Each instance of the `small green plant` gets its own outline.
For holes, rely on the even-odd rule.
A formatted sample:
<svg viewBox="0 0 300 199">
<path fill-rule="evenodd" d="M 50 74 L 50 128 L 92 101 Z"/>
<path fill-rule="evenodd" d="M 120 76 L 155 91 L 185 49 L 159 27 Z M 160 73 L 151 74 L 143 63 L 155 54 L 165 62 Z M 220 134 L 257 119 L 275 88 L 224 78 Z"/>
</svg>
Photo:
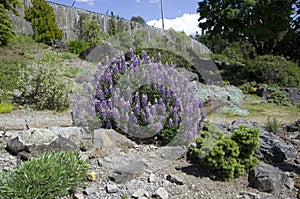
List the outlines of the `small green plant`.
<svg viewBox="0 0 300 199">
<path fill-rule="evenodd" d="M 245 173 L 249 169 L 259 163 L 258 161 L 253 155 L 254 150 L 259 146 L 259 128 L 249 128 L 243 125 L 234 130 L 231 135 L 225 135 L 219 132 L 217 128 L 208 123 L 204 126 L 203 130 L 200 134 L 196 139 L 196 146 L 193 150 L 194 155 L 198 157 L 200 162 L 208 169 L 215 172 L 220 176 L 222 180 L 229 181 Z"/>
<path fill-rule="evenodd" d="M 278 90 L 270 94 L 269 98 L 268 96 L 268 101 L 269 103 L 273 103 L 279 105 L 286 106 L 290 106 L 291 104 L 291 100 L 287 98 L 283 91 L 282 90 Z"/>
<path fill-rule="evenodd" d="M 275 117 L 268 117 L 266 122 L 265 127 L 268 132 L 278 133 L 282 125 L 281 121 L 280 121 Z"/>
<path fill-rule="evenodd" d="M 77 40 L 70 40 L 67 45 L 68 47 L 68 51 L 72 53 L 78 54 L 89 47 L 89 46 L 86 42 Z"/>
<path fill-rule="evenodd" d="M 67 195 L 70 191 L 74 191 L 75 188 L 83 183 L 86 177 L 89 167 L 88 162 L 81 160 L 79 152 L 63 152 L 52 152 L 43 154 L 39 157 L 23 163 L 20 167 L 16 167 L 14 171 L 0 173 L 0 198 L 7 199 L 15 198 L 30 199 L 34 198 L 37 199 L 54 199 L 60 196 Z"/>
<path fill-rule="evenodd" d="M 0 102 L 0 114 L 6 113 L 10 113 L 13 109 L 14 108 L 13 105 L 10 104 L 6 102 L 2 102 L 1 104 Z"/>
</svg>

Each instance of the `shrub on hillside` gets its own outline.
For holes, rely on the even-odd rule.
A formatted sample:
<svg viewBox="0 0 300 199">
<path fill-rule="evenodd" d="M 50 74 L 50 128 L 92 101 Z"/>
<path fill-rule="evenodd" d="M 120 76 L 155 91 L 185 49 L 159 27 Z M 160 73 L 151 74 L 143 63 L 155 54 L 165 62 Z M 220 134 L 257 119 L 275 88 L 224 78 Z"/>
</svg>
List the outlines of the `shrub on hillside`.
<svg viewBox="0 0 300 199">
<path fill-rule="evenodd" d="M 205 167 L 211 171 L 216 172 L 220 176 L 222 180 L 229 181 L 243 174 L 252 167 L 258 164 L 258 160 L 253 156 L 254 151 L 259 145 L 259 128 L 249 128 L 243 125 L 242 125 L 237 128 L 229 135 L 225 135 L 217 131 L 216 127 L 212 128 L 203 128 L 203 130 L 200 134 L 196 139 L 196 146 L 193 150 L 194 155 L 199 158 L 200 163 L 202 163 Z M 210 139 L 213 137 L 215 139 Z"/>
<path fill-rule="evenodd" d="M 81 30 L 81 39 L 90 46 L 97 44 L 102 44 L 108 37 L 108 35 L 104 32 L 102 30 L 100 25 L 97 20 L 89 20 L 87 19 L 82 21 Z"/>
<path fill-rule="evenodd" d="M 300 87 L 300 71 L 298 66 L 292 62 L 288 61 L 284 58 L 279 56 L 267 55 L 262 56 L 258 56 L 254 59 L 249 60 L 245 61 L 245 65 L 240 67 L 242 78 L 247 79 L 248 82 L 255 81 L 259 83 L 274 84 L 283 87 Z"/>
<path fill-rule="evenodd" d="M 86 42 L 77 40 L 70 40 L 69 42 L 68 40 L 67 48 L 68 46 L 68 51 L 72 53 L 78 54 L 89 47 L 89 46 Z"/>
<path fill-rule="evenodd" d="M 36 109 L 41 110 L 45 109 L 50 110 L 55 110 L 60 111 L 65 109 L 69 107 L 70 100 L 71 86 L 71 82 L 66 78 L 65 78 L 63 73 L 57 65 L 57 63 L 53 63 L 49 62 L 48 64 L 44 63 L 28 65 L 20 71 L 20 75 L 18 81 L 18 86 L 19 94 L 15 97 L 15 101 L 19 104 L 24 105 L 29 105 Z"/>
<path fill-rule="evenodd" d="M 279 105 L 286 106 L 290 106 L 292 103 L 291 99 L 287 98 L 285 94 L 282 90 L 276 90 L 276 91 L 270 94 L 267 99 L 269 103 L 273 103 Z"/>
<path fill-rule="evenodd" d="M 2 102 L 1 104 L 0 102 L 0 114 L 5 113 L 10 113 L 13 109 L 14 108 L 13 105 L 10 104 L 6 102 Z"/>
<path fill-rule="evenodd" d="M 32 3 L 32 7 L 25 10 L 25 19 L 29 21 L 31 23 L 34 33 L 34 39 L 39 42 L 47 43 L 52 41 L 52 40 L 56 39 L 60 40 L 61 39 L 63 35 L 63 31 L 58 28 L 53 10 L 51 6 L 44 0 L 33 0 Z"/>
<path fill-rule="evenodd" d="M 13 28 L 13 24 L 10 17 L 9 11 L 5 9 L 4 5 L 2 4 L 0 4 L 0 46 L 2 46 L 7 45 L 7 44 L 14 36 Z"/>
<path fill-rule="evenodd" d="M 25 162 L 19 167 L 16 167 L 13 171 L 0 173 L 0 198 L 4 199 L 19 198 L 29 199 L 33 198 L 38 199 L 54 199 L 60 196 L 68 195 L 69 191 L 74 191 L 76 187 L 81 185 L 86 178 L 89 167 L 88 162 L 81 160 L 79 152 L 52 152 L 43 154 L 39 157 Z"/>
</svg>

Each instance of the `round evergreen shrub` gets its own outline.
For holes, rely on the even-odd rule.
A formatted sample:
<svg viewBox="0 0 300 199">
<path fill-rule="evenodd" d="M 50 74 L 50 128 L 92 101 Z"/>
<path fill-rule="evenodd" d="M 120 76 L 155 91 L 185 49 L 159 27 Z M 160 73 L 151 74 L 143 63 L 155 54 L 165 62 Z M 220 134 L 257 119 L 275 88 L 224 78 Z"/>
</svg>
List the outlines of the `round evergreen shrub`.
<svg viewBox="0 0 300 199">
<path fill-rule="evenodd" d="M 77 40 L 70 40 L 67 45 L 68 49 L 69 52 L 77 54 L 81 53 L 81 52 L 89 47 L 89 46 L 86 42 Z"/>
</svg>

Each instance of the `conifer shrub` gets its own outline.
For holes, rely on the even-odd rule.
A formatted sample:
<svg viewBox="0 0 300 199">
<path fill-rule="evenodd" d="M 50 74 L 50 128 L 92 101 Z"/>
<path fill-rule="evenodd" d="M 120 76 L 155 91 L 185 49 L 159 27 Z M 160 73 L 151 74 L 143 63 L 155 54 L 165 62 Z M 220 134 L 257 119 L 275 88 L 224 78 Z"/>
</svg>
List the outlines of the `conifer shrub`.
<svg viewBox="0 0 300 199">
<path fill-rule="evenodd" d="M 34 33 L 34 39 L 38 42 L 48 43 L 55 39 L 61 40 L 59 39 L 61 39 L 63 35 L 63 31 L 59 29 L 56 23 L 56 19 L 52 8 L 45 0 L 33 0 L 32 3 L 33 7 L 29 8 L 25 10 L 25 19 L 29 21 L 31 23 Z"/>
<path fill-rule="evenodd" d="M 0 46 L 2 46 L 7 45 L 7 44 L 14 36 L 13 28 L 13 24 L 10 18 L 10 15 L 8 10 L 6 10 L 3 4 L 0 4 Z"/>
<path fill-rule="evenodd" d="M 108 37 L 108 35 L 104 32 L 102 30 L 100 25 L 97 20 L 89 19 L 87 19 L 82 21 L 81 30 L 81 39 L 90 46 L 98 44 L 102 44 Z"/>
<path fill-rule="evenodd" d="M 211 124 L 206 124 L 200 134 L 196 139 L 196 146 L 193 150 L 194 155 L 199 158 L 200 163 L 202 163 L 205 167 L 211 171 L 215 172 L 222 180 L 226 181 L 230 181 L 235 178 L 243 174 L 258 163 L 258 161 L 253 155 L 254 150 L 259 146 L 259 128 L 250 128 L 242 125 L 237 128 L 229 135 L 219 132 L 219 130 Z"/>
<path fill-rule="evenodd" d="M 72 53 L 78 54 L 89 47 L 89 43 L 88 45 L 86 42 L 78 40 L 70 40 L 69 42 L 68 40 L 67 48 L 68 46 L 68 51 Z"/>
<path fill-rule="evenodd" d="M 19 198 L 26 199 L 55 199 L 62 196 L 68 195 L 69 192 L 74 191 L 77 186 L 81 186 L 85 179 L 89 168 L 88 162 L 81 160 L 79 152 L 63 152 L 52 152 L 43 154 L 37 158 L 25 162 L 11 171 L 0 173 L 0 198 L 5 199 Z"/>
</svg>

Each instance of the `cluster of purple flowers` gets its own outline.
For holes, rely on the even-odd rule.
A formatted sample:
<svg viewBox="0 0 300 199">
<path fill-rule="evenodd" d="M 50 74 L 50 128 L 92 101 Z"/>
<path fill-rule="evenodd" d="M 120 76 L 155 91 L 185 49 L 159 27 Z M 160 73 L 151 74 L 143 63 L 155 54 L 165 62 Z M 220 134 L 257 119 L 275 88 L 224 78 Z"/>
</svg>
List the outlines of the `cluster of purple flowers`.
<svg viewBox="0 0 300 199">
<path fill-rule="evenodd" d="M 141 58 L 133 53 L 132 49 L 129 50 L 130 60 L 126 63 L 124 54 L 121 55 L 119 59 L 106 60 L 106 66 L 98 65 L 98 69 L 94 75 L 93 84 L 95 93 L 91 95 L 94 101 L 88 104 L 94 106 L 91 111 L 93 116 L 97 115 L 101 123 L 101 126 L 105 128 L 112 128 L 120 130 L 130 135 L 141 138 L 149 138 L 164 129 L 176 130 L 185 134 L 189 139 L 193 139 L 199 131 L 201 121 L 205 120 L 206 114 L 201 111 L 202 103 L 194 99 L 193 92 L 195 90 L 181 74 L 171 65 L 163 65 L 160 61 L 161 57 L 158 53 L 158 63 L 155 63 L 144 51 Z"/>
</svg>

